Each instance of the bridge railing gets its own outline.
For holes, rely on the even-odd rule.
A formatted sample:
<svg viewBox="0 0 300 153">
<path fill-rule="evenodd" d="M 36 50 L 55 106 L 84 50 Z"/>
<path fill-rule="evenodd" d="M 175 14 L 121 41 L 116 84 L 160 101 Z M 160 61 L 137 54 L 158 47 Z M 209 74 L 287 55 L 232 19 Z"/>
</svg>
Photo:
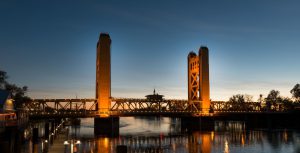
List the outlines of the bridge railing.
<svg viewBox="0 0 300 153">
<path fill-rule="evenodd" d="M 239 112 L 244 111 L 242 112 L 253 111 L 262 111 L 262 107 L 261 103 L 255 102 L 246 102 L 242 103 L 232 102 L 216 101 L 211 103 L 211 107 L 214 112 L 226 112 L 226 111 L 230 112 L 235 111 Z"/>
<path fill-rule="evenodd" d="M 29 111 L 40 110 L 48 112 L 61 111 L 65 111 L 74 110 L 78 111 L 85 110 L 89 110 L 91 111 L 96 110 L 97 100 L 95 99 L 33 99 L 31 102 L 27 103 L 24 104 L 24 109 Z"/>
<path fill-rule="evenodd" d="M 92 117 L 97 115 L 99 113 L 96 111 L 69 111 L 53 112 L 36 111 L 29 111 L 29 116 L 34 117 L 71 117 L 69 118 L 76 117 Z"/>
</svg>

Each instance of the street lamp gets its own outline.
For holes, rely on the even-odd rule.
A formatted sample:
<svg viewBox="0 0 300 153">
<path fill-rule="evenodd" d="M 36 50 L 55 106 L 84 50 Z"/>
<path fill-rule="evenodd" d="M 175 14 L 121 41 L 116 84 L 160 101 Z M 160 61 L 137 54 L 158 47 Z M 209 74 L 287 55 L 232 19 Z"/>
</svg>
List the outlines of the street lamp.
<svg viewBox="0 0 300 153">
<path fill-rule="evenodd" d="M 71 152 L 70 150 L 71 153 L 77 152 L 77 147 L 75 146 L 81 144 L 81 141 L 79 140 L 74 140 L 73 139 L 69 140 L 64 141 L 63 145 L 64 144 L 67 148 L 68 145 L 70 145 Z"/>
</svg>

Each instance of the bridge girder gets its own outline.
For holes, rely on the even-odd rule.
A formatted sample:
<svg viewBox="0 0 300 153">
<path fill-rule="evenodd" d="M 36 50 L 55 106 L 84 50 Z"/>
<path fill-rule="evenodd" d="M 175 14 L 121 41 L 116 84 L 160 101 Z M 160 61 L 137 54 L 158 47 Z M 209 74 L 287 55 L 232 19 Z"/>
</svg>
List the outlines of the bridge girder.
<svg viewBox="0 0 300 153">
<path fill-rule="evenodd" d="M 110 110 L 106 112 L 101 112 L 113 116 L 124 116 L 147 115 L 164 115 L 168 116 L 177 115 L 186 115 L 201 114 L 201 112 L 193 103 L 189 103 L 188 100 L 173 100 L 169 99 L 160 101 L 150 101 L 146 99 L 128 98 L 111 98 L 112 104 Z M 24 109 L 28 111 L 30 116 L 41 117 L 92 117 L 100 114 L 99 113 L 96 106 L 98 102 L 97 99 L 33 99 L 32 101 L 24 104 Z M 263 108 L 262 103 L 256 102 L 249 102 L 239 103 L 219 101 L 213 101 L 210 106 L 215 114 L 219 112 L 223 113 L 226 112 L 263 112 L 268 111 Z M 278 111 L 285 111 L 283 110 L 275 110 Z"/>
</svg>

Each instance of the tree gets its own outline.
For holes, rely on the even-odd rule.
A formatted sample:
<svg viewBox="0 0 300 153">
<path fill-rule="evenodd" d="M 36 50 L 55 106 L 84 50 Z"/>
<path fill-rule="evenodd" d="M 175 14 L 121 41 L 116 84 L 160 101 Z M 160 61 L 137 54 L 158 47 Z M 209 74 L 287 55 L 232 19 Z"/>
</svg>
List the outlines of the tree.
<svg viewBox="0 0 300 153">
<path fill-rule="evenodd" d="M 271 109 L 271 106 L 276 104 L 277 103 L 282 101 L 282 98 L 280 96 L 280 92 L 277 90 L 271 90 L 266 99 L 265 98 L 266 104 L 268 109 Z"/>
<path fill-rule="evenodd" d="M 300 84 L 296 84 L 290 92 L 292 94 L 293 98 L 295 98 L 296 101 L 300 102 Z"/>
<path fill-rule="evenodd" d="M 244 103 L 246 101 L 244 95 L 240 94 L 236 94 L 238 95 L 233 95 L 233 96 L 229 98 L 229 102 L 238 103 Z"/>
<path fill-rule="evenodd" d="M 246 100 L 244 95 L 240 94 L 236 94 L 238 95 L 233 95 L 233 96 L 229 98 L 229 102 L 231 102 L 231 107 L 228 109 L 235 110 L 244 110 L 245 108 L 245 104 Z"/>
<path fill-rule="evenodd" d="M 28 87 L 27 86 L 19 87 L 17 85 L 8 83 L 7 80 L 8 77 L 6 72 L 0 70 L 0 89 L 3 89 L 9 91 L 11 95 L 11 98 L 14 99 L 14 104 L 15 108 L 17 108 L 21 107 L 22 104 L 30 101 L 31 100 L 27 95 L 26 97 L 26 93 L 28 89 Z"/>
<path fill-rule="evenodd" d="M 0 89 L 5 89 L 6 80 L 8 77 L 6 72 L 1 70 L 0 71 Z"/>
<path fill-rule="evenodd" d="M 251 95 L 245 94 L 244 96 L 245 102 L 253 102 L 253 96 Z"/>
<path fill-rule="evenodd" d="M 266 99 L 270 101 L 277 102 L 280 98 L 280 92 L 277 90 L 271 90 Z"/>
<path fill-rule="evenodd" d="M 282 100 L 284 109 L 287 110 L 293 110 L 294 108 L 294 104 L 292 100 L 290 99 L 292 98 L 287 97 L 283 97 Z"/>
</svg>

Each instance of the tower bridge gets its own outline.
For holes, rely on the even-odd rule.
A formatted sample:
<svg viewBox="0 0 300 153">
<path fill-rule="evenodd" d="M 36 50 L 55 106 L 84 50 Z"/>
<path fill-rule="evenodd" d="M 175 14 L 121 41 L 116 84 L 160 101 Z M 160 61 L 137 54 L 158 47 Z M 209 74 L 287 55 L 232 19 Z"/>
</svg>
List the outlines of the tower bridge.
<svg viewBox="0 0 300 153">
<path fill-rule="evenodd" d="M 97 57 L 96 55 L 96 81 L 95 98 L 85 99 L 36 99 L 25 105 L 25 109 L 29 110 L 30 115 L 36 116 L 36 115 L 41 114 L 50 116 L 59 114 L 63 116 L 71 116 L 76 114 L 84 114 L 87 116 L 103 117 L 129 115 L 148 114 L 146 113 L 155 114 L 154 111 L 158 114 L 182 114 L 184 113 L 192 116 L 196 114 L 198 115 L 209 115 L 210 109 L 212 112 L 212 107 L 210 106 L 209 85 L 209 75 L 208 52 L 208 47 L 201 47 L 199 51 L 199 56 L 192 52 L 188 55 L 188 100 L 166 100 L 162 98 L 163 96 L 155 93 L 152 95 L 146 95 L 147 99 L 119 98 L 111 98 L 111 56 L 110 52 L 111 48 L 111 39 L 109 34 L 101 33 L 96 46 Z"/>
<path fill-rule="evenodd" d="M 229 119 L 260 121 L 259 123 L 264 123 L 264 119 L 275 113 L 262 109 L 262 104 L 258 102 L 240 103 L 234 103 L 218 101 L 211 101 L 210 96 L 209 73 L 209 51 L 207 47 L 200 47 L 198 54 L 194 52 L 190 52 L 187 57 L 188 79 L 188 100 L 164 99 L 162 95 L 155 94 L 155 90 L 153 95 L 147 95 L 145 99 L 129 98 L 115 98 L 111 96 L 111 62 L 110 58 L 111 40 L 109 34 L 101 33 L 97 43 L 96 72 L 96 89 L 95 98 L 85 99 L 33 99 L 31 102 L 24 104 L 24 109 L 28 111 L 31 118 L 69 118 L 94 117 L 95 134 L 104 132 L 111 133 L 111 131 L 118 131 L 120 116 L 162 116 L 181 117 L 184 125 L 188 125 L 198 126 L 198 124 L 206 124 L 211 127 L 211 123 L 217 119 L 222 120 Z M 289 117 L 289 113 L 279 109 L 274 119 L 277 123 L 278 118 Z"/>
<path fill-rule="evenodd" d="M 178 108 L 172 108 L 169 110 L 175 110 L 177 109 L 185 111 L 197 111 L 198 114 L 209 115 L 210 105 L 209 79 L 209 72 L 208 47 L 202 47 L 199 49 L 199 53 L 197 56 L 194 52 L 190 52 L 188 56 L 188 103 L 184 104 L 188 107 L 182 109 L 178 103 Z M 114 111 L 110 109 L 112 104 L 111 93 L 111 67 L 110 58 L 111 40 L 109 34 L 101 33 L 97 44 L 96 73 L 96 88 L 97 110 L 100 117 L 109 117 L 102 112 L 107 112 Z M 154 107 L 157 105 L 160 109 L 161 103 L 158 104 L 153 103 L 147 103 Z M 140 105 L 141 99 L 134 105 L 138 104 L 142 109 L 144 105 Z M 128 102 L 129 105 L 126 105 L 130 108 L 133 107 L 132 102 Z M 160 97 L 157 95 L 155 95 L 155 90 L 153 95 L 148 95 L 151 97 Z M 169 102 L 165 105 L 173 107 Z M 123 105 L 126 103 L 122 103 Z M 154 106 L 151 104 L 155 104 Z"/>
</svg>

